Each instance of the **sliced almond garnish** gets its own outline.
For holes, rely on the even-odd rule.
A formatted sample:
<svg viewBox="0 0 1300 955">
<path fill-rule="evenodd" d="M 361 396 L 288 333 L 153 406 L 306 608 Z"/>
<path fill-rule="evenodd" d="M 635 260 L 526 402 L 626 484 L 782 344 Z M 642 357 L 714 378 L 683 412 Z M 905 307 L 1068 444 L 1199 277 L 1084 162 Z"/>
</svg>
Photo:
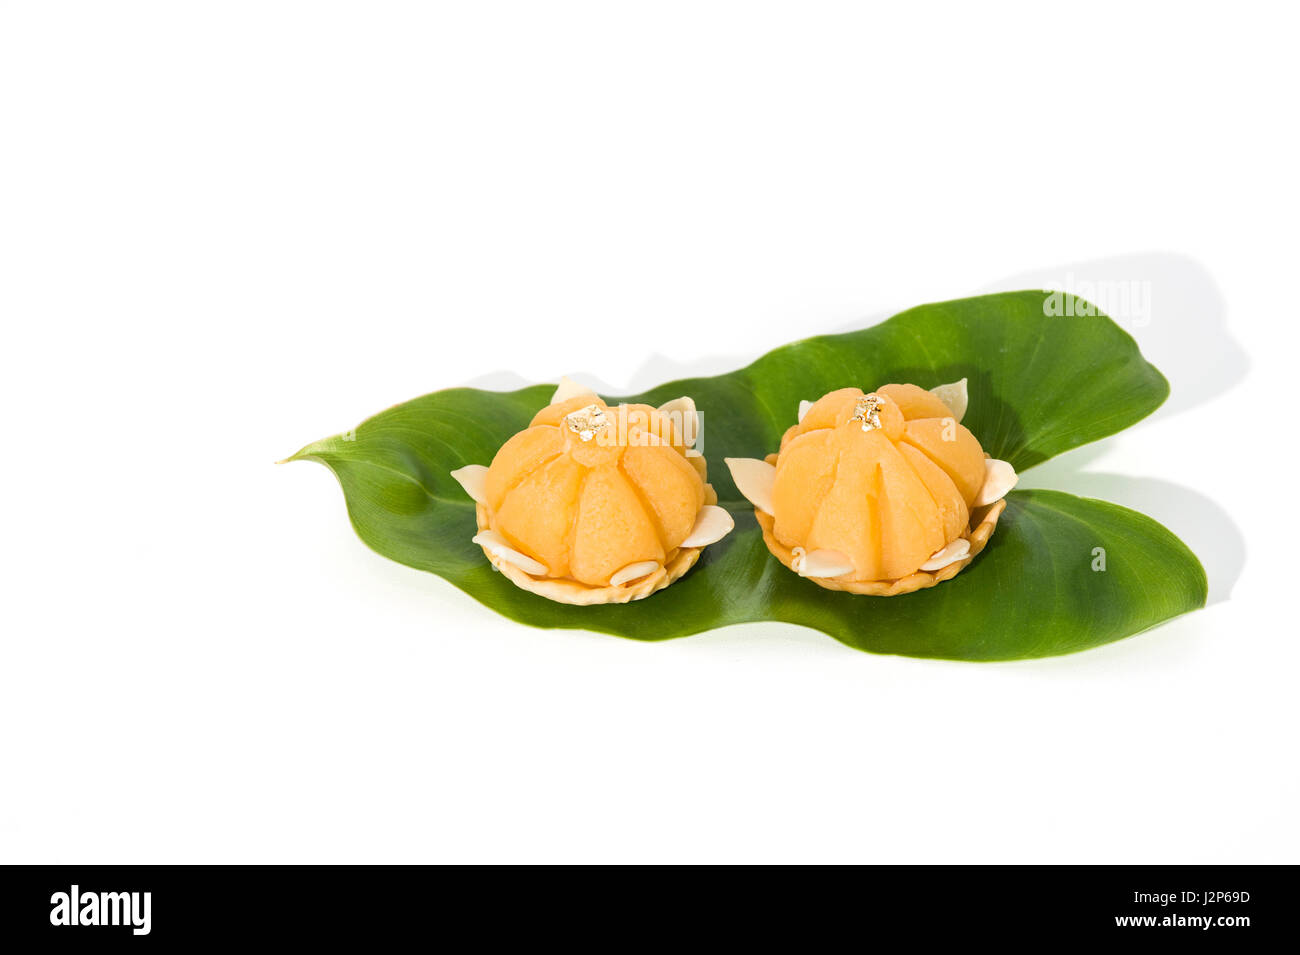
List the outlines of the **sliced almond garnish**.
<svg viewBox="0 0 1300 955">
<path fill-rule="evenodd" d="M 798 415 L 797 420 L 801 423 L 815 403 L 807 400 L 801 400 L 798 407 Z"/>
<path fill-rule="evenodd" d="M 547 567 L 543 564 L 511 547 L 508 541 L 498 532 L 491 530 L 482 530 L 471 539 L 500 560 L 509 563 L 526 573 L 536 576 L 544 576 L 547 572 Z"/>
<path fill-rule="evenodd" d="M 964 377 L 958 381 L 933 388 L 929 391 L 948 406 L 957 422 L 961 421 L 968 407 L 968 379 Z"/>
<path fill-rule="evenodd" d="M 809 552 L 797 547 L 792 552 L 791 566 L 800 576 L 826 578 L 837 577 L 853 571 L 854 567 L 848 556 L 836 550 L 828 549 L 816 549 Z"/>
<path fill-rule="evenodd" d="M 566 376 L 561 378 L 549 404 L 556 404 L 580 395 L 596 395 L 593 390 L 574 381 Z"/>
<path fill-rule="evenodd" d="M 659 569 L 661 565 L 656 561 L 649 560 L 630 564 L 617 571 L 610 579 L 610 586 L 620 586 L 625 583 L 641 578 Z"/>
<path fill-rule="evenodd" d="M 476 503 L 485 504 L 485 486 L 488 467 L 480 465 L 468 465 L 449 473 Z"/>
<path fill-rule="evenodd" d="M 965 538 L 958 538 L 934 553 L 927 562 L 921 565 L 920 570 L 933 572 L 964 558 L 970 553 L 970 542 Z"/>
<path fill-rule="evenodd" d="M 681 434 L 685 447 L 693 447 L 698 439 L 700 428 L 700 421 L 698 412 L 692 398 L 688 396 L 682 396 L 663 404 L 657 409 L 660 413 L 670 417 L 680 428 Z"/>
<path fill-rule="evenodd" d="M 726 509 L 715 505 L 706 505 L 701 508 L 693 529 L 679 547 L 702 547 L 716 542 L 728 534 L 734 527 L 734 520 Z"/>
<path fill-rule="evenodd" d="M 776 475 L 776 467 L 763 460 L 748 458 L 724 458 L 725 462 L 729 468 L 738 490 L 758 509 L 773 514 L 772 494 Z"/>
<path fill-rule="evenodd" d="M 1018 476 L 1011 465 L 1005 461 L 990 458 L 985 460 L 986 480 L 971 506 L 976 507 L 986 506 L 1000 500 L 1018 483 Z"/>
</svg>

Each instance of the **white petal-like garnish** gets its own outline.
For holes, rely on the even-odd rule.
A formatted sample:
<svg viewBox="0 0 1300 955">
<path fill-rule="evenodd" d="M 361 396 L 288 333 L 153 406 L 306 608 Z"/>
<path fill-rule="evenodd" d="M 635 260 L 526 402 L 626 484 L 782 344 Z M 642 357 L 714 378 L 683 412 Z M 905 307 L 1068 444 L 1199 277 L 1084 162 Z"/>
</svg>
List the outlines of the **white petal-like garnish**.
<svg viewBox="0 0 1300 955">
<path fill-rule="evenodd" d="M 701 509 L 693 528 L 687 537 L 679 546 L 684 548 L 689 547 L 703 547 L 720 540 L 734 528 L 734 520 L 726 509 L 716 505 L 705 505 Z"/>
<path fill-rule="evenodd" d="M 552 397 L 550 404 L 556 404 L 578 396 L 595 395 L 595 392 L 567 377 L 561 377 L 557 388 Z"/>
<path fill-rule="evenodd" d="M 480 465 L 468 465 L 449 473 L 476 503 L 485 504 L 485 486 L 488 467 Z"/>
<path fill-rule="evenodd" d="M 958 538 L 936 552 L 919 568 L 923 571 L 937 571 L 950 564 L 965 558 L 970 552 L 970 542 L 965 538 Z"/>
<path fill-rule="evenodd" d="M 642 561 L 625 566 L 614 574 L 610 580 L 610 586 L 618 586 L 645 576 L 660 568 L 660 564 L 655 561 Z"/>
<path fill-rule="evenodd" d="M 1003 498 L 1018 483 L 1018 476 L 1011 465 L 1005 461 L 990 458 L 985 460 L 986 479 L 972 506 L 980 507 L 992 504 Z"/>
<path fill-rule="evenodd" d="M 679 429 L 686 447 L 693 447 L 698 440 L 700 429 L 700 419 L 693 399 L 688 396 L 683 396 L 665 403 L 658 408 L 659 412 L 669 417 Z"/>
<path fill-rule="evenodd" d="M 498 531 L 484 530 L 473 536 L 472 541 L 483 547 L 500 560 L 507 562 L 532 575 L 540 576 L 547 574 L 547 567 L 543 564 L 511 547 L 507 540 Z"/>
<path fill-rule="evenodd" d="M 724 458 L 725 462 L 729 468 L 738 490 L 758 509 L 773 514 L 772 494 L 776 475 L 776 467 L 763 460 L 748 458 Z"/>
<path fill-rule="evenodd" d="M 961 421 L 968 407 L 968 399 L 967 378 L 964 377 L 958 381 L 933 388 L 929 391 L 948 406 L 957 422 Z"/>
<path fill-rule="evenodd" d="M 848 556 L 836 550 L 826 549 L 817 549 L 805 552 L 802 548 L 795 548 L 792 553 L 792 569 L 801 576 L 825 578 L 837 577 L 855 570 Z"/>
<path fill-rule="evenodd" d="M 801 400 L 798 409 L 798 416 L 797 420 L 801 423 L 815 403 L 807 400 Z"/>
</svg>

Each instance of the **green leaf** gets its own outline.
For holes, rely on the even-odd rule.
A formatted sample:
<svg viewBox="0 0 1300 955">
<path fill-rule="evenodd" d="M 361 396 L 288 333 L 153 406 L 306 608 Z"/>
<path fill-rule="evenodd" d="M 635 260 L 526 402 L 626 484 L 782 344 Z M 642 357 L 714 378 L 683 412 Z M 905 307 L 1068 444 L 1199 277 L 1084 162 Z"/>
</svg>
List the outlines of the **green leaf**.
<svg viewBox="0 0 1300 955">
<path fill-rule="evenodd" d="M 737 493 L 721 460 L 725 456 L 761 457 L 776 448 L 782 433 L 795 419 L 798 402 L 847 385 L 872 387 L 892 381 L 932 386 L 966 376 L 971 404 L 964 420 L 989 452 L 1022 470 L 1063 451 L 1118 431 L 1155 410 L 1169 392 L 1163 376 L 1142 358 L 1133 340 L 1109 319 L 1073 301 L 1062 318 L 1046 314 L 1043 292 L 1018 292 L 923 306 L 861 331 L 808 339 L 774 350 L 746 368 L 725 375 L 674 382 L 625 399 L 655 404 L 688 393 L 704 413 L 703 443 L 713 484 L 738 521 L 736 531 L 708 549 L 695 569 L 665 590 L 632 604 L 584 607 L 557 604 L 518 589 L 492 568 L 474 543 L 474 506 L 448 472 L 469 463 L 487 464 L 503 442 L 523 427 L 550 398 L 551 384 L 502 393 L 460 388 L 433 393 L 384 411 L 350 432 L 309 445 L 293 457 L 326 463 L 342 484 L 353 526 L 368 546 L 398 562 L 435 573 L 507 617 L 535 626 L 580 628 L 647 640 L 668 639 L 741 622 L 779 620 L 814 627 L 856 648 L 878 652 L 969 660 L 1004 660 L 1067 653 L 1120 639 L 1205 604 L 1207 580 L 1196 557 L 1161 524 L 1128 509 L 1052 491 L 1015 491 L 988 548 L 962 573 L 936 587 L 900 597 L 874 598 L 827 591 L 785 569 L 767 552 L 747 502 Z"/>
</svg>

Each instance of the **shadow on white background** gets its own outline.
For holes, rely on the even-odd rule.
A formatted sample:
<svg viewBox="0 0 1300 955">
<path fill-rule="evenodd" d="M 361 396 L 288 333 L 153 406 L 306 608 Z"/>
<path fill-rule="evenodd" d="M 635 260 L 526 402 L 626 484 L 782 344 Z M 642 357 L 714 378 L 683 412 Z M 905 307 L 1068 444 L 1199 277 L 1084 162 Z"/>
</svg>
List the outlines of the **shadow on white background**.
<svg viewBox="0 0 1300 955">
<path fill-rule="evenodd" d="M 1243 380 L 1250 365 L 1246 354 L 1226 329 L 1226 306 L 1216 283 L 1201 265 L 1187 256 L 1169 253 L 1144 253 L 1095 260 L 1018 274 L 984 288 L 980 293 L 1018 289 L 1060 289 L 1066 291 L 1113 288 L 1142 284 L 1148 289 L 1150 309 L 1147 315 L 1117 313 L 1110 316 L 1136 339 L 1145 357 L 1164 373 L 1171 385 L 1170 397 L 1150 420 L 1173 416 L 1222 395 Z"/>
<path fill-rule="evenodd" d="M 1143 354 L 1170 382 L 1170 397 L 1153 415 L 1133 427 L 1140 430 L 1221 397 L 1244 379 L 1251 364 L 1245 352 L 1227 330 L 1224 298 L 1207 270 L 1188 256 L 1168 253 L 1145 253 L 1094 260 L 1016 275 L 980 291 L 1038 288 L 1074 291 L 1144 285 L 1150 300 L 1146 314 L 1111 315 L 1138 342 Z M 1189 488 L 1165 480 L 1089 471 L 1088 466 L 1106 452 L 1106 439 L 1053 458 L 1027 472 L 1022 486 L 1056 489 L 1120 504 L 1148 515 L 1175 530 L 1201 560 L 1209 581 L 1208 605 L 1227 600 L 1243 568 L 1246 554 L 1243 534 L 1220 504 Z"/>
</svg>

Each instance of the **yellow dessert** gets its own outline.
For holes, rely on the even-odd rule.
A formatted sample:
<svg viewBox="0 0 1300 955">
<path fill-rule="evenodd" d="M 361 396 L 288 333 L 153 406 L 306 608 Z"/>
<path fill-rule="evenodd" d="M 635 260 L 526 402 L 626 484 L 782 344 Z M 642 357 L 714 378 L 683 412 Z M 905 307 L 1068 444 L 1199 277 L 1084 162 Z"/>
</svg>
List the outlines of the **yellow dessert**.
<svg viewBox="0 0 1300 955">
<path fill-rule="evenodd" d="M 1004 496 L 1018 480 L 1009 463 L 988 458 L 974 434 L 960 424 L 967 404 L 966 379 L 928 391 L 913 384 L 887 384 L 868 394 L 857 388 L 842 388 L 801 406 L 799 421 L 784 433 L 779 451 L 765 460 L 727 458 L 737 488 L 752 502 L 768 548 L 786 567 L 828 589 L 883 596 L 907 593 L 951 578 L 967 566 L 986 544 L 1005 505 Z"/>
<path fill-rule="evenodd" d="M 473 538 L 493 565 L 519 587 L 559 602 L 584 605 L 638 600 L 673 583 L 695 563 L 703 547 L 724 537 L 735 525 L 709 485 L 704 457 L 692 449 L 698 433 L 698 418 L 692 399 L 683 397 L 657 408 L 646 405 L 608 405 L 593 392 L 565 379 L 527 428 L 506 441 L 488 466 L 470 465 L 451 473 L 477 503 L 478 533 Z"/>
</svg>

